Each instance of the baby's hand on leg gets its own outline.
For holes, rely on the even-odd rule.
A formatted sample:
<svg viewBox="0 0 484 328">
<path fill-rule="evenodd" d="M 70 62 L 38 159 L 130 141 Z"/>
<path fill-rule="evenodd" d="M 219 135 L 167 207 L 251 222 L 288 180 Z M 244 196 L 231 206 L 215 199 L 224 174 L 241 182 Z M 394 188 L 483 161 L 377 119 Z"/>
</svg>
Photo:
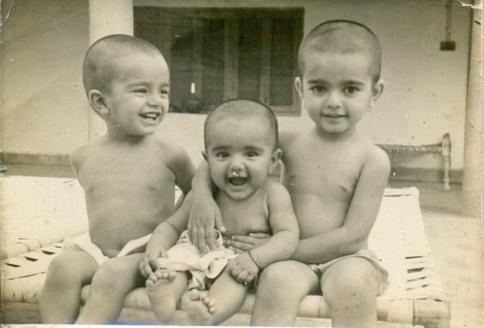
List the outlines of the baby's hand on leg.
<svg viewBox="0 0 484 328">
<path fill-rule="evenodd" d="M 242 285 L 246 286 L 254 280 L 258 273 L 259 269 L 257 265 L 253 261 L 247 253 L 244 253 L 231 260 L 228 264 L 227 269 L 233 279 Z"/>
<path fill-rule="evenodd" d="M 147 278 L 156 271 L 159 267 L 159 259 L 168 257 L 165 249 L 163 249 L 148 245 L 142 260 L 141 259 L 139 267 L 142 275 Z"/>
</svg>

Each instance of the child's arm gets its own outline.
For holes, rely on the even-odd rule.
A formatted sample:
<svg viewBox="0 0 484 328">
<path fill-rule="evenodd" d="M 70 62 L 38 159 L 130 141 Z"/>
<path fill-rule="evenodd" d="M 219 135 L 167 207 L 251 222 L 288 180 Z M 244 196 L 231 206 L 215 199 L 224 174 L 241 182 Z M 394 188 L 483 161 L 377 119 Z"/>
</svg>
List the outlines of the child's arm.
<svg viewBox="0 0 484 328">
<path fill-rule="evenodd" d="M 172 159 L 170 164 L 170 168 L 174 171 L 176 179 L 175 183 L 182 191 L 185 197 L 191 189 L 191 182 L 195 173 L 195 167 L 192 162 L 188 154 L 182 149 L 177 147 L 173 147 L 173 151 L 174 155 Z"/>
<path fill-rule="evenodd" d="M 86 150 L 86 145 L 80 147 L 73 151 L 69 158 L 71 167 L 76 178 L 79 180 L 79 171 L 85 156 Z"/>
<path fill-rule="evenodd" d="M 210 249 L 216 248 L 216 240 L 215 227 L 222 232 L 226 231 L 222 221 L 220 210 L 213 197 L 213 190 L 215 186 L 212 182 L 207 162 L 203 160 L 193 179 L 192 183 L 193 191 L 193 198 L 188 227 L 189 235 L 192 242 L 199 250 L 203 252 L 207 251 L 207 244 Z"/>
<path fill-rule="evenodd" d="M 356 252 L 365 246 L 369 234 L 376 219 L 387 182 L 390 170 L 390 164 L 387 155 L 380 149 L 375 146 L 363 167 L 353 195 L 352 200 L 347 212 L 343 226 L 313 237 L 301 240 L 298 249 L 292 258 L 307 263 L 323 263 L 336 258 Z"/>
<path fill-rule="evenodd" d="M 175 244 L 180 234 L 186 227 L 188 220 L 188 216 L 191 203 L 191 195 L 189 194 L 185 199 L 185 200 L 178 210 L 170 217 L 158 225 L 152 234 L 151 238 L 146 247 L 145 254 L 143 259 L 140 264 L 140 269 L 143 276 L 147 277 L 157 269 L 158 263 L 158 258 L 162 257 L 166 257 L 166 251 Z"/>
<path fill-rule="evenodd" d="M 274 262 L 289 259 L 297 248 L 299 239 L 299 231 L 296 218 L 292 206 L 289 194 L 283 186 L 274 182 L 268 182 L 268 204 L 270 216 L 269 220 L 273 235 L 267 242 L 254 248 L 247 253 L 242 254 L 233 260 L 229 267 L 229 271 L 234 279 L 240 282 L 249 282 L 256 276 L 257 272 Z"/>
</svg>

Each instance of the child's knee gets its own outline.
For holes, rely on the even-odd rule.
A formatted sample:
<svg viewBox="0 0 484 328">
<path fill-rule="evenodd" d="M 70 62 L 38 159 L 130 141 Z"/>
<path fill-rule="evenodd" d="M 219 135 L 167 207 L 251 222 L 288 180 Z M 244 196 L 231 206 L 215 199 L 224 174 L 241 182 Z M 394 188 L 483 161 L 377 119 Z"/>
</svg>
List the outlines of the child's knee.
<svg viewBox="0 0 484 328">
<path fill-rule="evenodd" d="M 129 277 L 133 275 L 133 268 L 127 264 L 119 261 L 115 261 L 111 262 L 108 261 L 98 269 L 93 278 L 91 284 L 91 289 L 99 291 L 103 291 L 110 294 L 115 293 L 124 293 L 126 289 L 134 283 Z"/>
<path fill-rule="evenodd" d="M 79 285 L 82 283 L 82 274 L 79 269 L 79 263 L 75 259 L 71 257 L 67 254 L 61 254 L 54 258 L 50 264 L 48 268 L 47 276 L 46 281 L 46 285 L 55 285 L 56 287 L 69 286 L 67 287 Z"/>
<path fill-rule="evenodd" d="M 259 279 L 259 286 L 263 286 L 267 288 L 273 288 L 278 289 L 289 281 L 288 269 L 286 263 L 282 262 L 277 262 L 265 268 L 262 272 Z"/>
<path fill-rule="evenodd" d="M 281 295 L 285 298 L 289 297 L 300 298 L 312 291 L 315 286 L 317 286 L 317 278 L 311 270 L 303 264 L 295 261 L 289 261 L 287 262 L 277 262 L 265 268 L 260 277 L 258 289 L 262 291 L 261 295 L 268 292 L 272 295 L 268 297 L 277 297 L 277 295 Z"/>
<path fill-rule="evenodd" d="M 321 284 L 323 289 L 323 294 L 330 305 L 343 301 L 346 303 L 354 301 L 358 303 L 375 300 L 378 293 L 380 282 L 380 277 L 378 272 L 372 263 L 362 258 L 352 258 L 345 261 L 341 261 L 336 263 L 326 271 L 322 278 Z"/>
</svg>

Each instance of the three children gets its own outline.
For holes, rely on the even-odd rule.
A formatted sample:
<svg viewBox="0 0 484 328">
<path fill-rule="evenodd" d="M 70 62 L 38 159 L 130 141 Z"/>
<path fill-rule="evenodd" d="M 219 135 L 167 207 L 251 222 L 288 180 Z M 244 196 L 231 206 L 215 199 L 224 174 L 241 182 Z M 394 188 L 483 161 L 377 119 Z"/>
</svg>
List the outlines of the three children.
<svg viewBox="0 0 484 328">
<path fill-rule="evenodd" d="M 316 26 L 305 38 L 300 46 L 298 59 L 300 75 L 294 83 L 304 106 L 314 124 L 314 129 L 296 134 L 282 134 L 280 144 L 283 151 L 282 159 L 288 174 L 287 189 L 266 178 L 279 156 L 276 119 L 266 107 L 250 101 L 236 101 L 224 103 L 208 117 L 205 126 L 205 160 L 195 178 L 193 195 L 189 195 L 178 211 L 174 213 L 173 187 L 176 183 L 187 194 L 194 169 L 186 154 L 177 148 L 155 139 L 152 135 L 168 108 L 169 75 L 166 63 L 157 49 L 135 38 L 123 36 L 108 37 L 95 43 L 86 54 L 83 74 L 86 91 L 92 107 L 105 122 L 108 129 L 106 136 L 76 151 L 72 156 L 72 165 L 86 194 L 91 243 L 76 245 L 57 258 L 50 267 L 41 300 L 43 322 L 73 322 L 78 313 L 80 291 L 83 285 L 92 283 L 89 298 L 77 322 L 101 323 L 115 321 L 122 307 L 125 295 L 143 280 L 138 267 L 140 262 L 154 311 L 160 321 L 170 321 L 180 299 L 182 308 L 188 312 L 191 324 L 212 324 L 224 321 L 239 309 L 251 283 L 264 268 L 259 280 L 252 323 L 259 325 L 293 325 L 300 300 L 309 293 L 322 292 L 330 305 L 334 326 L 357 327 L 374 327 L 376 323 L 376 297 L 386 285 L 386 272 L 367 249 L 367 239 L 375 220 L 389 173 L 389 162 L 385 153 L 358 133 L 356 126 L 384 90 L 380 79 L 381 51 L 377 38 L 367 27 L 351 21 L 329 21 Z M 204 282 L 208 275 L 201 262 L 206 257 L 224 262 L 214 276 L 222 272 L 207 292 L 186 292 L 189 270 L 193 280 Z M 142 249 L 128 250 L 126 256 L 116 257 L 128 242 L 151 233 L 157 227 L 143 255 Z M 221 233 L 214 230 L 214 212 L 223 216 L 223 227 L 219 222 L 218 229 L 231 236 L 229 242 L 234 249 L 250 250 L 237 255 L 222 247 Z M 291 205 L 292 200 L 301 236 L 297 247 L 297 229 Z M 206 244 L 216 248 L 206 254 L 198 252 Z M 257 231 L 273 235 L 265 238 L 250 237 Z M 212 199 L 212 182 L 217 191 Z"/>
</svg>

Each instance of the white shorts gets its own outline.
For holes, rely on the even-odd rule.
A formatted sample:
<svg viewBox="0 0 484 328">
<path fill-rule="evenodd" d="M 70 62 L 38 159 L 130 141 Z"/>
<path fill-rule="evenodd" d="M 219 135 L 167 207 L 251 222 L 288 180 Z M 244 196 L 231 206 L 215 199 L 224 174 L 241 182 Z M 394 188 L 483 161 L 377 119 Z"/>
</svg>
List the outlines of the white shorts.
<svg viewBox="0 0 484 328">
<path fill-rule="evenodd" d="M 380 277 L 380 282 L 381 282 L 378 295 L 382 295 L 389 286 L 388 272 L 382 265 L 379 260 L 374 253 L 367 249 L 362 249 L 355 253 L 345 256 L 340 257 L 327 262 L 322 264 L 310 264 L 309 267 L 320 277 L 322 277 L 327 269 L 339 261 L 346 258 L 357 257 L 362 258 L 368 261 L 374 266 L 378 273 Z"/>
<path fill-rule="evenodd" d="M 70 238 L 64 239 L 64 251 L 83 251 L 91 256 L 96 262 L 100 266 L 110 259 L 108 256 L 104 255 L 99 247 L 92 242 L 88 233 L 82 235 Z M 151 237 L 151 234 L 150 234 L 143 237 L 129 241 L 125 245 L 121 250 L 115 257 L 118 258 L 129 254 L 133 251 L 147 244 Z"/>
</svg>

